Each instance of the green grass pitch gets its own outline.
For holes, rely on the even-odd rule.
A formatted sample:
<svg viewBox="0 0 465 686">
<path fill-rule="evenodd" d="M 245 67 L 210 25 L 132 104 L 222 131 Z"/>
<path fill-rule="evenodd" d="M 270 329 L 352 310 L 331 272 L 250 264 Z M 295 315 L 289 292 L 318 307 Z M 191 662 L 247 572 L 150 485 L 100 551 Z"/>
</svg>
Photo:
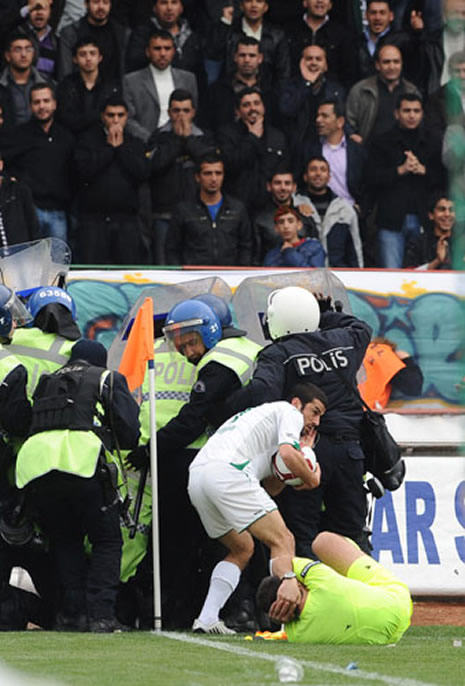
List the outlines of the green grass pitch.
<svg viewBox="0 0 465 686">
<path fill-rule="evenodd" d="M 382 647 L 358 646 L 317 646 L 293 645 L 278 641 L 244 640 L 244 635 L 229 637 L 206 637 L 185 633 L 160 634 L 145 632 L 105 635 L 85 634 L 69 634 L 35 631 L 0 634 L 0 686 L 10 686 L 9 679 L 1 676 L 1 666 L 14 667 L 29 675 L 71 686 L 257 686 L 279 684 L 274 662 L 281 655 L 293 656 L 304 666 L 304 676 L 299 686 L 328 686 L 340 684 L 384 684 L 388 686 L 465 686 L 465 628 L 440 626 L 435 627 L 412 627 L 396 646 Z M 358 670 L 346 670 L 347 664 L 357 662 Z M 463 647 L 453 647 L 453 640 L 463 639 Z"/>
</svg>

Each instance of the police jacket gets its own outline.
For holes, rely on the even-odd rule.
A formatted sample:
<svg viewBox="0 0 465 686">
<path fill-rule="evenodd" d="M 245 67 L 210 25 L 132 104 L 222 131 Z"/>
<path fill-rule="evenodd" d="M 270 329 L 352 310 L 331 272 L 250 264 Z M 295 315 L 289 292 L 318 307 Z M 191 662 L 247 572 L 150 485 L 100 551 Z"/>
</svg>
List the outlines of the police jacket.
<svg viewBox="0 0 465 686">
<path fill-rule="evenodd" d="M 14 355 L 9 351 L 8 346 L 0 345 L 0 428 L 12 436 L 26 436 L 29 430 L 31 418 L 31 406 L 26 394 L 27 373 L 26 369 Z"/>
<path fill-rule="evenodd" d="M 351 387 L 356 388 L 356 374 L 363 360 L 366 349 L 370 341 L 371 329 L 366 323 L 351 315 L 333 312 L 326 312 L 321 315 L 320 330 L 312 333 L 295 334 L 283 338 L 264 348 L 258 356 L 252 380 L 228 402 L 228 408 L 232 413 L 263 403 L 286 398 L 297 382 L 305 380 L 315 384 L 325 392 L 328 398 L 327 410 L 321 419 L 319 431 L 348 439 L 357 439 L 359 434 L 359 427 L 363 412 L 361 404 L 348 389 L 341 377 L 345 379 Z"/>
<path fill-rule="evenodd" d="M 70 340 L 52 333 L 47 333 L 36 327 L 15 330 L 12 341 L 7 350 L 17 358 L 27 370 L 27 394 L 31 398 L 40 377 L 43 372 L 51 373 L 67 363 L 75 340 Z"/>
<path fill-rule="evenodd" d="M 20 489 L 35 479 L 55 470 L 86 478 L 92 477 L 95 473 L 97 462 L 102 450 L 111 451 L 117 446 L 123 449 L 136 448 L 140 434 L 138 418 L 139 408 L 129 391 L 125 377 L 117 372 L 112 372 L 77 360 L 50 374 L 43 375 L 34 393 L 31 435 L 19 451 L 16 468 L 16 484 Z"/>
<path fill-rule="evenodd" d="M 254 362 L 260 346 L 249 339 L 232 331 L 232 337 L 223 339 L 204 355 L 197 368 L 197 377 L 191 391 L 189 401 L 181 409 L 178 415 L 157 433 L 157 445 L 160 452 L 168 455 L 177 449 L 188 445 L 206 430 L 208 426 L 217 427 L 230 416 L 224 409 L 225 403 L 233 391 L 237 390 L 251 378 Z"/>
</svg>

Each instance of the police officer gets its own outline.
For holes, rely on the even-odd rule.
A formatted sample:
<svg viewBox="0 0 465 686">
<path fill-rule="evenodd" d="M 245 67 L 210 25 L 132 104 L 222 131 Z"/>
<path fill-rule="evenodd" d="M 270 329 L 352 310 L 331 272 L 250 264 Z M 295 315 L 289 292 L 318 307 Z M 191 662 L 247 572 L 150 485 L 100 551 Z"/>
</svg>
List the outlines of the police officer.
<svg viewBox="0 0 465 686">
<path fill-rule="evenodd" d="M 120 373 L 106 370 L 106 349 L 100 344 L 83 339 L 73 346 L 68 363 L 54 373 L 42 376 L 34 394 L 32 416 L 31 435 L 19 451 L 16 469 L 16 483 L 19 489 L 27 488 L 27 495 L 37 514 L 38 522 L 49 537 L 61 585 L 62 596 L 61 609 L 56 618 L 56 629 L 65 630 L 89 630 L 95 632 L 111 632 L 118 628 L 115 618 L 115 605 L 120 572 L 121 549 L 120 512 L 118 493 L 119 478 L 115 462 L 111 462 L 110 452 L 115 448 L 131 449 L 136 446 L 139 438 L 138 406 L 129 391 L 126 380 Z M 89 538 L 92 548 L 89 563 L 84 550 L 84 536 Z"/>
<path fill-rule="evenodd" d="M 42 372 L 53 372 L 65 364 L 68 360 L 74 343 L 81 338 L 81 333 L 76 323 L 76 308 L 73 299 L 64 289 L 53 286 L 46 286 L 38 289 L 31 295 L 27 303 L 27 307 L 33 322 L 33 326 L 29 328 L 23 328 L 15 330 L 10 348 L 26 368 L 28 373 L 28 384 L 27 391 L 30 399 Z"/>
<path fill-rule="evenodd" d="M 232 397 L 229 405 L 231 413 L 263 403 L 284 398 L 298 380 L 308 380 L 321 388 L 328 397 L 327 410 L 320 423 L 318 440 L 315 449 L 322 471 L 320 487 L 308 493 L 288 489 L 278 500 L 284 519 L 296 538 L 296 552 L 298 556 L 312 557 L 311 544 L 319 530 L 329 530 L 352 538 L 367 552 L 371 549 L 365 529 L 366 515 L 366 494 L 363 481 L 364 457 L 360 444 L 360 427 L 363 410 L 350 388 L 356 389 L 356 374 L 361 364 L 371 336 L 371 329 L 366 323 L 348 314 L 334 311 L 330 298 L 316 297 L 305 289 L 297 287 L 285 287 L 269 294 L 266 318 L 272 344 L 262 350 L 258 357 L 255 372 L 249 384 Z"/>
<path fill-rule="evenodd" d="M 32 319 L 22 303 L 9 288 L 0 285 L 0 483 L 0 625 L 3 630 L 25 629 L 28 619 L 50 629 L 50 611 L 54 581 L 46 551 L 37 546 L 32 524 L 25 516 L 21 500 L 14 485 L 15 439 L 23 439 L 29 431 L 31 419 L 31 406 L 26 394 L 27 370 L 10 351 L 10 344 L 16 326 L 24 326 Z M 13 567 L 20 567 L 28 571 L 40 596 L 22 592 L 8 585 Z"/>
<path fill-rule="evenodd" d="M 253 361 L 261 346 L 245 337 L 245 332 L 232 326 L 232 318 L 228 305 L 220 298 L 212 294 L 204 294 L 175 305 L 167 315 L 164 333 L 173 353 L 168 351 L 166 342 L 160 343 L 155 358 L 155 368 L 161 372 L 156 376 L 157 416 L 160 410 L 166 421 L 172 410 L 171 418 L 157 431 L 157 446 L 158 452 L 161 543 L 162 553 L 163 623 L 165 628 L 189 628 L 199 608 L 195 607 L 196 599 L 201 604 L 205 590 L 192 578 L 192 587 L 186 587 L 184 569 L 200 566 L 197 556 L 206 537 L 187 495 L 188 468 L 197 451 L 207 440 L 207 429 L 218 427 L 225 418 L 223 406 L 230 393 L 248 381 L 253 371 Z M 138 468 L 148 459 L 143 450 L 128 458 Z M 179 548 L 180 540 L 183 540 L 183 565 L 179 566 L 176 552 Z M 180 588 L 191 594 L 189 603 L 183 595 Z M 180 570 L 184 575 L 179 579 Z"/>
</svg>

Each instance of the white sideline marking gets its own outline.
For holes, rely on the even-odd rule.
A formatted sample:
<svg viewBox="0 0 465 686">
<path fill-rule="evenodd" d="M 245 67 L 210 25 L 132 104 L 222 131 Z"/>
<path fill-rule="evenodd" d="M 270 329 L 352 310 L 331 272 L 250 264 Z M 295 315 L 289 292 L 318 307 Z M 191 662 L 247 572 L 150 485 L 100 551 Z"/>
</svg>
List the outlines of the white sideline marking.
<svg viewBox="0 0 465 686">
<path fill-rule="evenodd" d="M 360 669 L 354 670 L 350 670 L 334 665 L 306 660 L 298 660 L 302 665 L 314 669 L 336 674 L 341 674 L 349 678 L 353 678 L 366 681 L 375 681 L 382 682 L 390 686 L 437 686 L 437 685 L 408 678 L 391 676 L 381 674 L 373 672 L 368 672 Z M 171 632 L 158 632 L 152 631 L 153 635 L 211 648 L 215 648 L 222 651 L 245 657 L 273 662 L 284 656 L 276 654 L 272 655 L 250 651 L 245 648 L 224 643 L 215 642 L 214 640 L 203 639 L 186 634 Z"/>
</svg>

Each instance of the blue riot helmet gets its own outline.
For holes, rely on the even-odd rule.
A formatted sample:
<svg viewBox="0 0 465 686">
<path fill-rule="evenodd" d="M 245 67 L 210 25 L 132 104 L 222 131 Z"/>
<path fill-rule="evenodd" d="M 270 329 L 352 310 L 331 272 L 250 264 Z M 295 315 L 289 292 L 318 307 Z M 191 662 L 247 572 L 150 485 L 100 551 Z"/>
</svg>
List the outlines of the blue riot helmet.
<svg viewBox="0 0 465 686">
<path fill-rule="evenodd" d="M 37 289 L 30 297 L 27 303 L 28 309 L 33 319 L 35 319 L 38 313 L 46 306 L 52 304 L 60 304 L 67 308 L 71 314 L 73 322 L 76 320 L 76 309 L 74 301 L 67 291 L 61 288 L 54 286 L 45 286 Z"/>
<path fill-rule="evenodd" d="M 200 334 L 203 343 L 206 348 L 210 349 L 216 345 L 222 336 L 222 329 L 220 321 L 213 309 L 203 302 L 193 299 L 189 299 L 175 305 L 168 313 L 163 330 L 164 335 L 170 344 L 173 344 L 178 351 L 180 350 L 181 336 L 191 332 L 196 332 Z"/>
<path fill-rule="evenodd" d="M 220 321 L 222 328 L 224 328 L 232 325 L 232 316 L 228 305 L 222 298 L 211 293 L 205 293 L 194 297 L 194 300 L 200 301 L 208 305 L 215 313 Z"/>
<path fill-rule="evenodd" d="M 9 339 L 12 333 L 13 326 L 24 326 L 31 321 L 31 316 L 21 301 L 10 288 L 0 284 L 0 338 Z"/>
</svg>

